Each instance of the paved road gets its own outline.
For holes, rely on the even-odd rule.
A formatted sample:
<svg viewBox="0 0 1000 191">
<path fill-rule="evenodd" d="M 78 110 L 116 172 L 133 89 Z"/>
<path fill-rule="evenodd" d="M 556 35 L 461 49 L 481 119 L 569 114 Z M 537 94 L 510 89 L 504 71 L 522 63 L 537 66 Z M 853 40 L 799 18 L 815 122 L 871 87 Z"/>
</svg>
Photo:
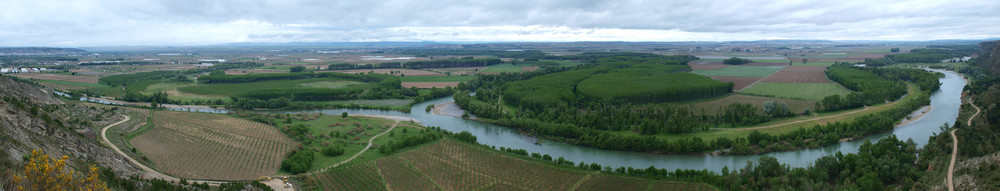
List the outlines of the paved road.
<svg viewBox="0 0 1000 191">
<path fill-rule="evenodd" d="M 947 176 L 948 191 L 954 191 L 954 185 L 953 180 L 954 168 L 957 156 L 958 149 L 957 144 L 958 146 L 958 140 L 955 134 L 955 132 L 959 129 L 955 129 L 950 132 L 950 134 L 953 139 L 953 151 L 951 157 L 951 159 Z M 971 97 L 968 102 L 978 111 L 974 115 L 970 116 L 966 124 L 967 126 L 971 125 L 972 120 L 981 112 L 980 108 L 973 103 Z"/>
</svg>

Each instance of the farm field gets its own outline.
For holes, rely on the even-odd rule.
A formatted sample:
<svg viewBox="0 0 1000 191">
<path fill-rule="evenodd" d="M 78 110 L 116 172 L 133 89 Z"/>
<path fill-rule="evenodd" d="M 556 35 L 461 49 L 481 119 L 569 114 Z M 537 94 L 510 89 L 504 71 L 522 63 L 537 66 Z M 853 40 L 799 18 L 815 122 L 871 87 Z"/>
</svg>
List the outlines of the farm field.
<svg viewBox="0 0 1000 191">
<path fill-rule="evenodd" d="M 492 190 L 569 190 L 577 184 L 579 189 L 600 189 L 604 187 L 588 188 L 584 185 L 622 186 L 627 185 L 644 189 L 652 186 L 656 190 L 715 190 L 714 188 L 698 183 L 688 183 L 646 180 L 610 175 L 544 164 L 540 161 L 531 161 L 482 147 L 445 139 L 420 148 L 380 159 L 333 169 L 324 173 L 314 175 L 317 184 L 321 190 Z"/>
<path fill-rule="evenodd" d="M 789 66 L 775 73 L 768 77 L 764 79 L 760 82 L 794 83 L 834 83 L 827 78 L 825 72 L 826 66 L 812 66 L 792 65 L 794 66 Z"/>
<path fill-rule="evenodd" d="M 402 82 L 463 82 L 468 81 L 475 78 L 474 76 L 460 76 L 454 75 L 452 76 L 405 76 L 400 78 Z"/>
<path fill-rule="evenodd" d="M 287 80 L 273 80 L 245 83 L 219 83 L 192 85 L 177 88 L 180 92 L 203 95 L 213 95 L 230 96 L 253 91 L 276 89 L 281 89 L 293 87 L 303 87 L 316 86 L 313 84 L 334 83 L 347 80 L 332 78 L 313 78 L 311 79 Z M 362 82 L 344 86 L 359 86 L 364 85 Z"/>
<path fill-rule="evenodd" d="M 336 72 L 353 74 L 358 73 L 366 73 L 370 72 L 382 74 L 393 74 L 397 76 L 401 76 L 400 75 L 409 77 L 410 76 L 446 76 L 446 74 L 435 72 L 422 70 L 418 70 L 398 68 L 394 68 L 392 69 L 364 69 L 342 70 L 322 70 L 316 72 Z"/>
<path fill-rule="evenodd" d="M 424 88 L 444 88 L 449 86 L 454 88 L 455 86 L 456 88 L 459 83 L 460 82 L 402 82 L 402 87 L 407 88 L 411 87 Z"/>
<path fill-rule="evenodd" d="M 95 76 L 83 75 L 70 75 L 47 73 L 20 73 L 12 75 L 22 78 L 25 78 L 41 80 L 59 81 L 72 82 L 84 83 L 89 84 L 97 84 L 99 77 Z"/>
<path fill-rule="evenodd" d="M 751 103 L 759 108 L 762 107 L 764 102 L 769 101 L 773 101 L 777 103 L 787 103 L 790 111 L 800 114 L 804 112 L 804 109 L 815 110 L 815 101 L 811 101 L 787 99 L 738 94 L 733 94 L 719 99 L 683 104 L 681 106 L 691 107 L 693 111 L 697 113 L 704 110 L 706 115 L 714 115 L 719 111 L 720 107 L 733 103 Z"/>
<path fill-rule="evenodd" d="M 736 91 L 739 91 L 751 85 L 761 79 L 763 78 L 759 77 L 752 77 L 732 76 L 707 76 L 707 77 L 724 82 L 733 82 L 734 84 L 734 88 L 732 88 Z"/>
<path fill-rule="evenodd" d="M 516 73 L 523 72 L 523 71 L 522 67 L 527 66 L 531 66 L 533 65 L 523 64 L 519 64 L 515 65 L 511 64 L 496 64 L 498 65 L 493 65 L 489 66 L 484 69 L 476 73 L 492 73 L 509 72 Z"/>
<path fill-rule="evenodd" d="M 474 74 L 480 70 L 485 69 L 485 67 L 459 67 L 457 68 L 436 68 L 426 69 L 430 71 L 439 73 L 443 75 L 446 73 L 450 73 L 453 75 L 460 75 L 464 74 L 469 76 L 476 75 Z"/>
<path fill-rule="evenodd" d="M 143 153 L 163 172 L 177 177 L 191 179 L 226 180 L 246 180 L 272 174 L 277 171 L 281 161 L 289 151 L 299 145 L 269 125 L 238 118 L 221 115 L 170 111 L 156 111 L 154 115 L 155 126 L 147 132 L 132 139 L 130 143 Z"/>
<path fill-rule="evenodd" d="M 851 91 L 835 83 L 770 83 L 760 82 L 744 89 L 741 93 L 760 95 L 765 95 L 783 98 L 810 100 L 817 101 L 822 99 L 827 96 L 834 95 L 846 95 Z"/>
<path fill-rule="evenodd" d="M 799 65 L 810 66 L 829 66 L 834 64 L 838 61 L 830 60 L 825 60 L 813 61 L 809 61 L 806 63 L 801 63 L 801 59 L 800 59 L 796 61 L 793 61 L 792 65 L 795 66 Z"/>
<path fill-rule="evenodd" d="M 908 93 L 902 100 L 867 107 L 833 112 L 820 113 L 816 113 L 806 116 L 802 115 L 790 118 L 781 119 L 754 125 L 756 127 L 768 127 L 754 130 L 773 135 L 779 135 L 788 133 L 803 128 L 808 129 L 820 125 L 837 122 L 846 122 L 862 116 L 887 110 L 894 108 L 907 100 L 917 99 L 919 92 L 919 88 L 916 84 L 907 82 L 908 89 Z M 689 139 L 692 137 L 698 137 L 709 143 L 714 140 L 721 137 L 726 137 L 732 139 L 739 137 L 746 137 L 751 130 L 747 128 L 714 128 L 706 131 L 684 134 L 656 135 L 664 139 L 673 141 Z M 792 108 L 793 102 L 787 102 Z M 623 134 L 635 134 L 630 131 Z M 811 120 L 816 118 L 821 118 L 817 120 Z M 796 112 L 801 111 L 792 110 Z"/>
<path fill-rule="evenodd" d="M 706 76 L 732 76 L 755 77 L 765 77 L 784 68 L 781 66 L 731 66 L 715 70 L 697 70 L 691 72 L 693 73 Z"/>
</svg>

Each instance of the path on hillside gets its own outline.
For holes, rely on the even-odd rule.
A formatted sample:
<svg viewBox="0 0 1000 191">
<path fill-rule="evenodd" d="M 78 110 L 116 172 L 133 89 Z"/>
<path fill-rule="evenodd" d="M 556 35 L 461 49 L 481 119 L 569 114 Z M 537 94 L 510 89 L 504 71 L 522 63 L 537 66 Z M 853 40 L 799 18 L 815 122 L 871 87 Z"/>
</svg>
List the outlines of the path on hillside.
<svg viewBox="0 0 1000 191">
<path fill-rule="evenodd" d="M 122 151 L 107 138 L 106 134 L 108 130 L 112 127 L 128 121 L 131 117 L 123 115 L 125 118 L 124 120 L 111 124 L 105 127 L 101 131 L 101 136 L 104 142 L 107 144 L 119 154 L 125 157 L 132 163 L 148 173 L 152 174 L 156 178 L 171 182 L 178 182 L 181 180 L 179 178 L 173 177 L 159 172 L 145 165 L 140 163 L 129 156 Z M 214 186 L 216 186 L 226 182 L 218 181 L 194 180 L 188 180 L 188 182 L 195 183 L 207 183 Z"/>
<path fill-rule="evenodd" d="M 955 134 L 955 132 L 959 129 L 955 129 L 950 132 L 950 134 L 953 140 L 953 148 L 947 176 L 948 191 L 954 191 L 954 184 L 953 180 L 954 168 L 957 156 L 958 148 L 958 140 Z M 980 108 L 973 103 L 971 97 L 968 102 L 978 111 L 970 117 L 965 125 L 970 126 L 972 121 L 980 112 Z"/>
<path fill-rule="evenodd" d="M 865 111 L 869 109 L 870 108 L 866 105 L 863 109 L 859 110 L 842 113 L 834 115 L 827 116 L 800 120 L 784 123 L 772 125 L 754 127 L 746 128 L 711 128 L 709 129 L 718 130 L 752 130 L 769 128 L 788 125 L 793 124 L 806 122 L 825 119 L 843 116 Z"/>
<path fill-rule="evenodd" d="M 312 174 L 324 172 L 330 169 L 341 165 L 349 162 L 358 157 L 368 150 L 373 145 L 373 141 L 377 138 L 383 135 L 392 131 L 401 121 L 397 118 L 386 118 L 395 120 L 395 123 L 387 130 L 370 138 L 366 147 L 350 158 L 341 162 L 324 168 L 313 172 L 306 173 L 306 175 L 312 175 Z"/>
</svg>

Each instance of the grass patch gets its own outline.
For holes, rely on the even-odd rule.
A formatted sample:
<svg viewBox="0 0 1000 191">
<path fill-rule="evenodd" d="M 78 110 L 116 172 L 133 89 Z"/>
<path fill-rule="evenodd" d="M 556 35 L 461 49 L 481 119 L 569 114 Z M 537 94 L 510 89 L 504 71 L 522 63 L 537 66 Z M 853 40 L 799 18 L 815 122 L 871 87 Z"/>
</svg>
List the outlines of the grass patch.
<svg viewBox="0 0 1000 191">
<path fill-rule="evenodd" d="M 790 61 L 786 59 L 749 59 L 753 61 L 753 62 L 768 63 L 787 63 Z"/>
<path fill-rule="evenodd" d="M 798 60 L 798 62 L 792 62 L 792 65 L 796 65 L 815 66 L 830 66 L 836 63 L 837 61 L 824 60 L 822 61 L 807 61 L 807 63 L 801 63 L 801 60 Z"/>
<path fill-rule="evenodd" d="M 111 87 L 106 85 L 93 83 L 77 82 L 64 81 L 50 80 L 35 80 L 42 83 L 49 83 L 65 85 L 71 86 L 86 87 Z"/>
<path fill-rule="evenodd" d="M 401 78 L 402 82 L 465 82 L 471 80 L 475 78 L 474 76 L 405 76 Z"/>
<path fill-rule="evenodd" d="M 485 69 L 479 71 L 479 73 L 490 73 L 511 72 L 516 72 L 518 73 L 523 71 L 521 67 L 532 66 L 534 65 L 524 64 L 520 64 L 516 65 L 510 64 L 496 64 L 498 65 L 493 65 L 489 66 Z"/>
<path fill-rule="evenodd" d="M 714 70 L 698 70 L 692 71 L 692 73 L 709 76 L 709 75 L 718 76 L 734 76 L 757 77 L 765 77 L 781 69 L 785 66 L 730 66 L 725 68 Z"/>
<path fill-rule="evenodd" d="M 837 94 L 838 95 L 846 95 L 851 91 L 835 83 L 761 83 L 756 83 L 742 90 L 741 93 L 760 95 L 765 95 L 786 98 L 808 100 L 818 101 L 824 97 Z"/>
<path fill-rule="evenodd" d="M 335 83 L 339 81 L 346 81 L 335 78 L 313 78 L 311 79 L 287 80 L 271 80 L 248 83 L 222 83 L 202 84 L 177 88 L 181 93 L 187 93 L 205 95 L 212 95 L 231 96 L 253 91 L 277 89 L 283 89 L 295 87 L 306 87 L 302 84 L 314 84 L 317 82 L 324 82 Z M 347 86 L 360 86 L 367 85 L 369 84 L 356 84 Z"/>
<path fill-rule="evenodd" d="M 754 127 L 777 125 L 773 127 L 758 129 L 759 132 L 775 135 L 785 134 L 801 128 L 812 128 L 818 125 L 824 125 L 828 123 L 851 121 L 858 117 L 894 108 L 898 104 L 909 100 L 916 99 L 920 93 L 916 84 L 907 82 L 908 89 L 908 93 L 904 98 L 899 101 L 871 106 L 866 110 L 862 108 L 833 112 L 821 113 L 808 116 L 800 116 L 776 120 L 756 125 Z M 681 134 L 664 134 L 656 135 L 657 137 L 672 141 L 684 140 L 688 140 L 694 137 L 698 137 L 704 140 L 708 143 L 720 137 L 726 137 L 731 139 L 738 138 L 745 138 L 752 131 L 745 128 L 727 128 L 725 129 L 712 129 L 695 133 Z M 623 131 L 614 133 L 639 135 L 633 132 Z M 812 118 L 830 117 L 818 120 L 798 122 L 800 121 L 812 119 Z M 838 116 L 835 115 L 859 111 L 859 112 Z"/>
</svg>

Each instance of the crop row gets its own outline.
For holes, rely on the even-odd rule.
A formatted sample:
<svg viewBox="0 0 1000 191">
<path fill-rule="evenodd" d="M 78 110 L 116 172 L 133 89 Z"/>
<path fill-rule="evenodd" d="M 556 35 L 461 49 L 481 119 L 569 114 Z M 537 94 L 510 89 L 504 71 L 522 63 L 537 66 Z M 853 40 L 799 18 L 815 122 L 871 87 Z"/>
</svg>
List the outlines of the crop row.
<svg viewBox="0 0 1000 191">
<path fill-rule="evenodd" d="M 162 111 L 156 113 L 156 126 L 151 131 L 132 140 L 134 145 L 143 152 L 163 171 L 184 178 L 201 179 L 241 180 L 250 179 L 274 172 L 286 152 L 294 147 L 295 143 L 267 125 L 220 115 Z"/>
</svg>

